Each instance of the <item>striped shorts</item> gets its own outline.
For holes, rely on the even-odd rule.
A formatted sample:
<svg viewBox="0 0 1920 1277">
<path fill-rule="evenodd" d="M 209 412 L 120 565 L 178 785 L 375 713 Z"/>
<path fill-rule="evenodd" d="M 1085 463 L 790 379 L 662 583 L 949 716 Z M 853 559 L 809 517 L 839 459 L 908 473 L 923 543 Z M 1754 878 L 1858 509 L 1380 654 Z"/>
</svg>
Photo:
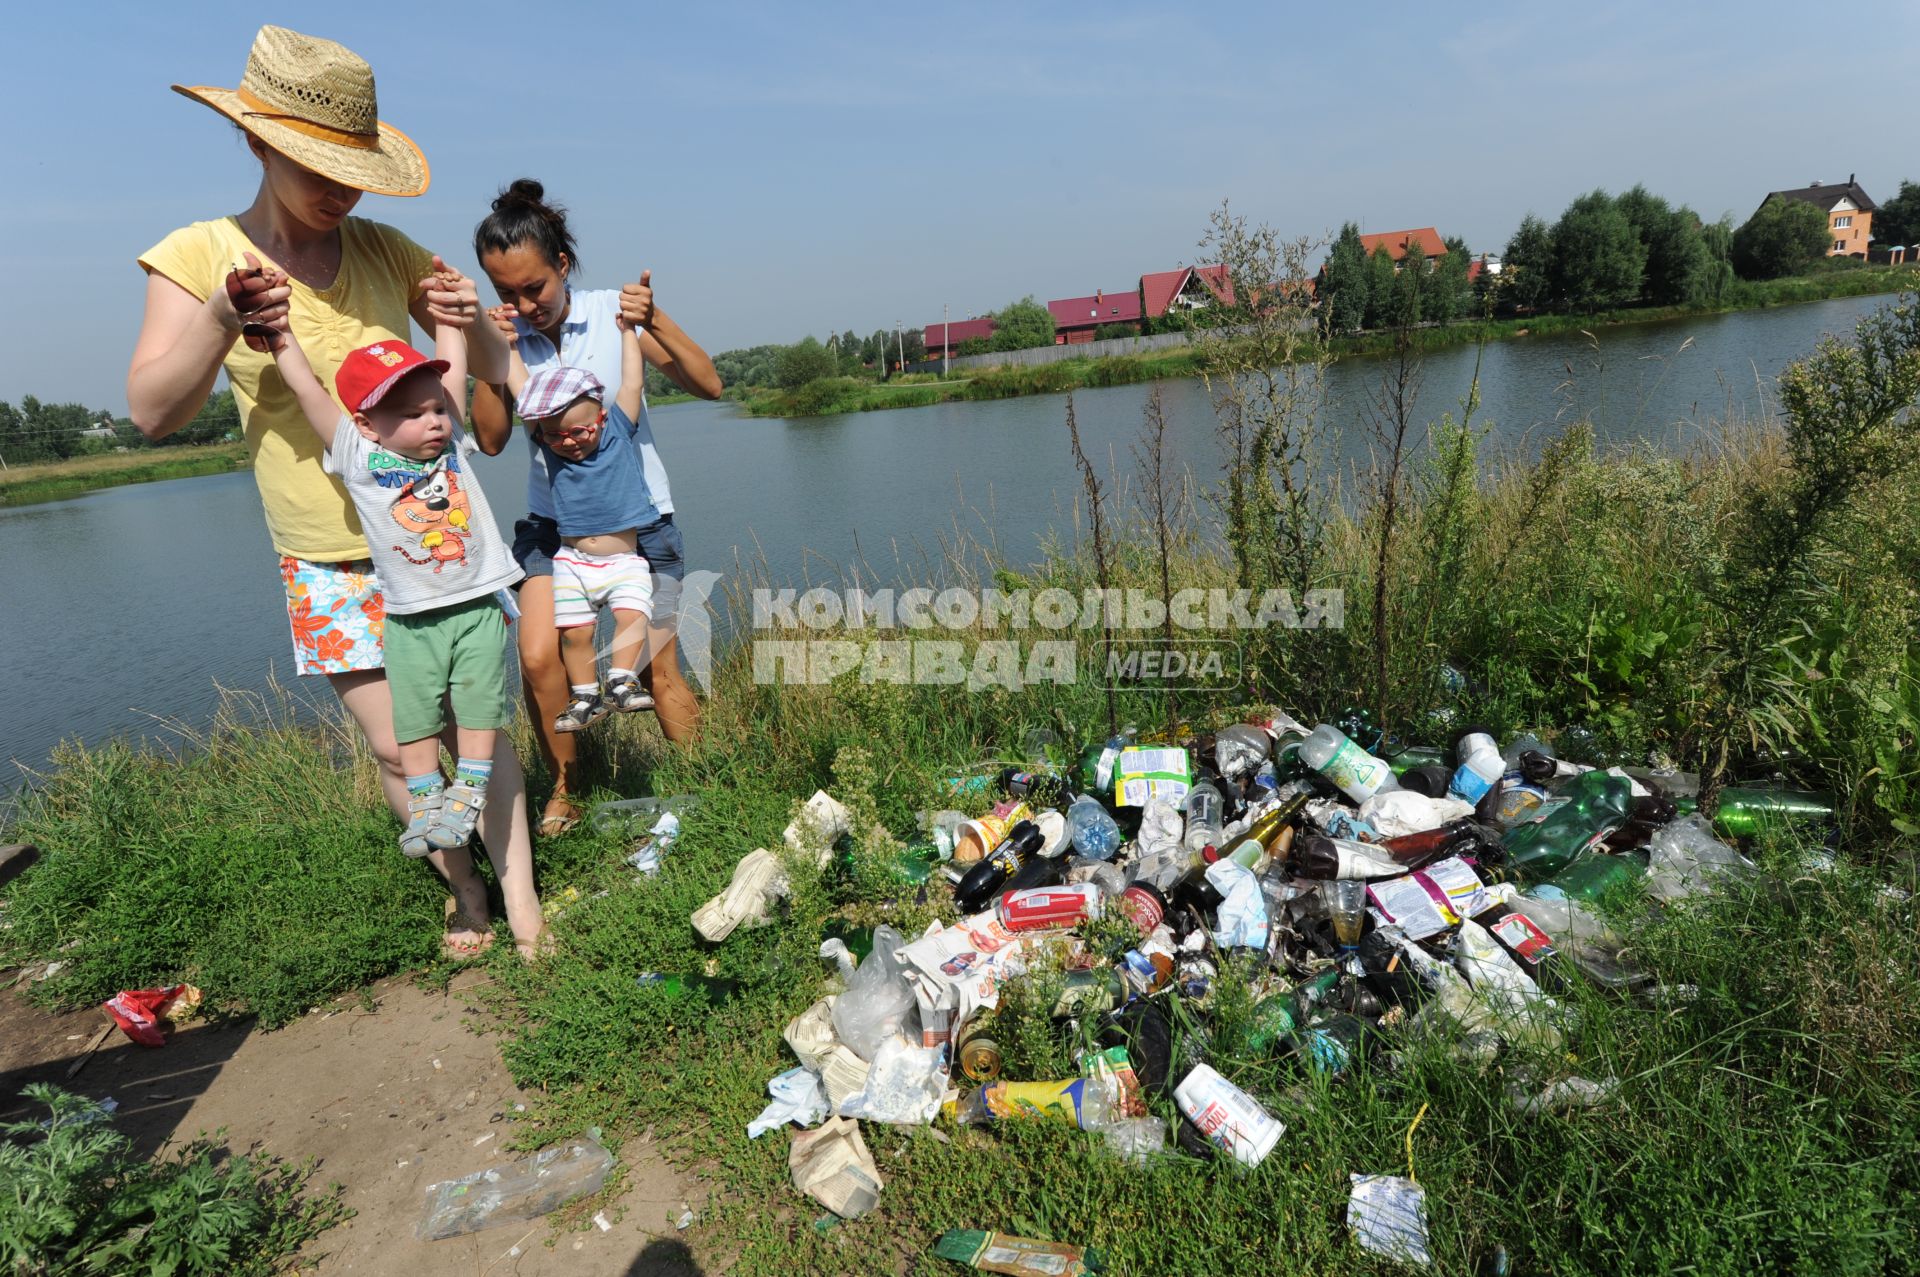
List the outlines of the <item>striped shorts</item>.
<svg viewBox="0 0 1920 1277">
<path fill-rule="evenodd" d="M 652 576 L 647 559 L 635 554 L 596 556 L 565 545 L 552 556 L 555 626 L 561 629 L 592 625 L 600 606 L 636 611 L 651 618 L 653 597 Z"/>
</svg>

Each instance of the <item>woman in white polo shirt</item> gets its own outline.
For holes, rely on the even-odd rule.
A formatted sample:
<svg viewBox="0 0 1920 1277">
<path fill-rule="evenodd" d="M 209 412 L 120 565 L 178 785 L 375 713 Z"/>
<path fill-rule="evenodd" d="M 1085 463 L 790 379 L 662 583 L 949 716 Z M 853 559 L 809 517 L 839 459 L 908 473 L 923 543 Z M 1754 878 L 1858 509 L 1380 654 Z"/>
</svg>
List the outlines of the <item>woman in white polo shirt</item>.
<svg viewBox="0 0 1920 1277">
<path fill-rule="evenodd" d="M 617 290 L 575 290 L 568 283 L 580 260 L 562 208 L 546 201 L 541 183 L 520 178 L 501 193 L 475 231 L 475 255 L 504 303 L 493 314 L 511 330 L 529 372 L 554 363 L 583 367 L 609 386 L 620 383 L 621 334 L 615 320 L 622 315 L 639 330 L 644 356 L 683 389 L 704 399 L 718 399 L 723 387 L 711 358 L 654 303 L 648 273 Z M 578 820 L 575 739 L 552 726 L 570 695 L 554 625 L 551 556 L 560 547 L 551 490 L 542 455 L 530 438 L 529 515 L 516 523 L 514 552 L 527 577 L 520 589 L 519 657 L 541 748 L 556 784 L 539 826 L 544 835 L 562 832 Z M 665 735 L 676 742 L 689 740 L 698 726 L 698 703 L 680 671 L 673 619 L 678 583 L 684 576 L 683 548 L 664 466 L 655 446 L 643 402 L 635 436 L 651 497 L 662 518 L 639 531 L 639 547 L 655 576 L 656 608 L 648 642 L 649 663 L 642 673 Z M 473 436 L 489 454 L 502 451 L 510 434 L 511 417 L 504 387 L 477 385 L 472 411 Z"/>
</svg>

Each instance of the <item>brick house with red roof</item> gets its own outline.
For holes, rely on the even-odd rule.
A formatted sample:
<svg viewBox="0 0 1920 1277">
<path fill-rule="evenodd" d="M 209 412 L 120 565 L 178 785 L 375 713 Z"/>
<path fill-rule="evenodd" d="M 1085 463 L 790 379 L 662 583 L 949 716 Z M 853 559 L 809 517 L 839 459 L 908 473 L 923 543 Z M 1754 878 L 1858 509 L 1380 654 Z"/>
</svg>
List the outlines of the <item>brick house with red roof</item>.
<svg viewBox="0 0 1920 1277">
<path fill-rule="evenodd" d="M 1174 310 L 1201 309 L 1216 302 L 1231 305 L 1233 300 L 1232 286 L 1222 265 L 1178 268 L 1140 276 L 1140 299 L 1143 317 L 1149 320 L 1162 318 Z"/>
<path fill-rule="evenodd" d="M 1138 331 L 1141 314 L 1141 295 L 1136 289 L 1113 292 L 1098 290 L 1091 296 L 1055 300 L 1045 303 L 1055 322 L 1054 344 L 1081 344 L 1093 341 L 1099 327 L 1112 324 L 1128 324 Z"/>
<path fill-rule="evenodd" d="M 989 317 L 931 324 L 924 328 L 924 342 L 927 358 L 936 359 L 946 355 L 958 355 L 961 344 L 975 338 L 989 340 L 994 333 L 994 319 Z"/>
</svg>

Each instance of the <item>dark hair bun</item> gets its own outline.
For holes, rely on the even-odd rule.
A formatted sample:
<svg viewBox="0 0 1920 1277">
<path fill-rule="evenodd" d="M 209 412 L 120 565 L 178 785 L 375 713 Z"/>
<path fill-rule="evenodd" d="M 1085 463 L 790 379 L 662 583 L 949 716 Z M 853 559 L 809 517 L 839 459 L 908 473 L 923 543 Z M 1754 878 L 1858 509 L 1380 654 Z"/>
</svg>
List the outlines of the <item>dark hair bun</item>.
<svg viewBox="0 0 1920 1277">
<path fill-rule="evenodd" d="M 547 203 L 543 184 L 531 178 L 519 178 L 510 183 L 492 202 L 490 214 L 475 228 L 475 254 L 483 260 L 491 253 L 528 245 L 537 248 L 551 265 L 558 270 L 564 260 L 570 268 L 578 268 L 578 256 L 573 237 L 567 225 L 565 207 Z"/>
<path fill-rule="evenodd" d="M 544 187 L 539 181 L 528 178 L 521 178 L 513 181 L 492 203 L 491 208 L 496 211 L 526 205 L 544 205 Z"/>
</svg>

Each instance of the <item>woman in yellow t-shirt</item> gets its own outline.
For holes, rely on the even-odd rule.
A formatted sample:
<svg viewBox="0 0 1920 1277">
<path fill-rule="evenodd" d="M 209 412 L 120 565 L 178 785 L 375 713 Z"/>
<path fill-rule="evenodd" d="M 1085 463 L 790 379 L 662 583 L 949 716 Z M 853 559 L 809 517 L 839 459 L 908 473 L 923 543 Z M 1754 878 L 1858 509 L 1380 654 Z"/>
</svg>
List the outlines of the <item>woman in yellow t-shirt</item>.
<svg viewBox="0 0 1920 1277">
<path fill-rule="evenodd" d="M 241 337 L 243 320 L 272 321 L 285 314 L 325 386 L 348 351 L 383 338 L 406 338 L 410 318 L 430 333 L 438 321 L 466 327 L 474 375 L 504 379 L 508 351 L 494 324 L 472 324 L 479 310 L 476 289 L 395 229 L 349 216 L 363 193 L 416 196 L 429 184 L 426 160 L 409 138 L 378 120 L 373 76 L 366 62 L 336 43 L 267 25 L 258 32 L 239 88 L 173 87 L 234 120 L 262 169 L 258 192 L 245 212 L 177 229 L 139 259 L 148 276 L 144 319 L 129 370 L 128 399 L 134 423 L 149 439 L 167 436 L 199 413 L 223 368 L 233 389 L 287 597 L 297 672 L 326 675 L 377 755 L 386 799 L 404 822 L 406 799 L 381 656 L 384 609 L 361 528 L 340 482 L 322 470 L 319 442 L 266 354 Z M 543 924 L 534 886 L 523 773 L 503 733 L 480 831 L 499 876 L 515 941 L 529 957 L 538 952 Z M 486 892 L 466 848 L 429 857 L 453 889 L 445 946 L 456 956 L 478 953 L 490 942 Z"/>
</svg>

